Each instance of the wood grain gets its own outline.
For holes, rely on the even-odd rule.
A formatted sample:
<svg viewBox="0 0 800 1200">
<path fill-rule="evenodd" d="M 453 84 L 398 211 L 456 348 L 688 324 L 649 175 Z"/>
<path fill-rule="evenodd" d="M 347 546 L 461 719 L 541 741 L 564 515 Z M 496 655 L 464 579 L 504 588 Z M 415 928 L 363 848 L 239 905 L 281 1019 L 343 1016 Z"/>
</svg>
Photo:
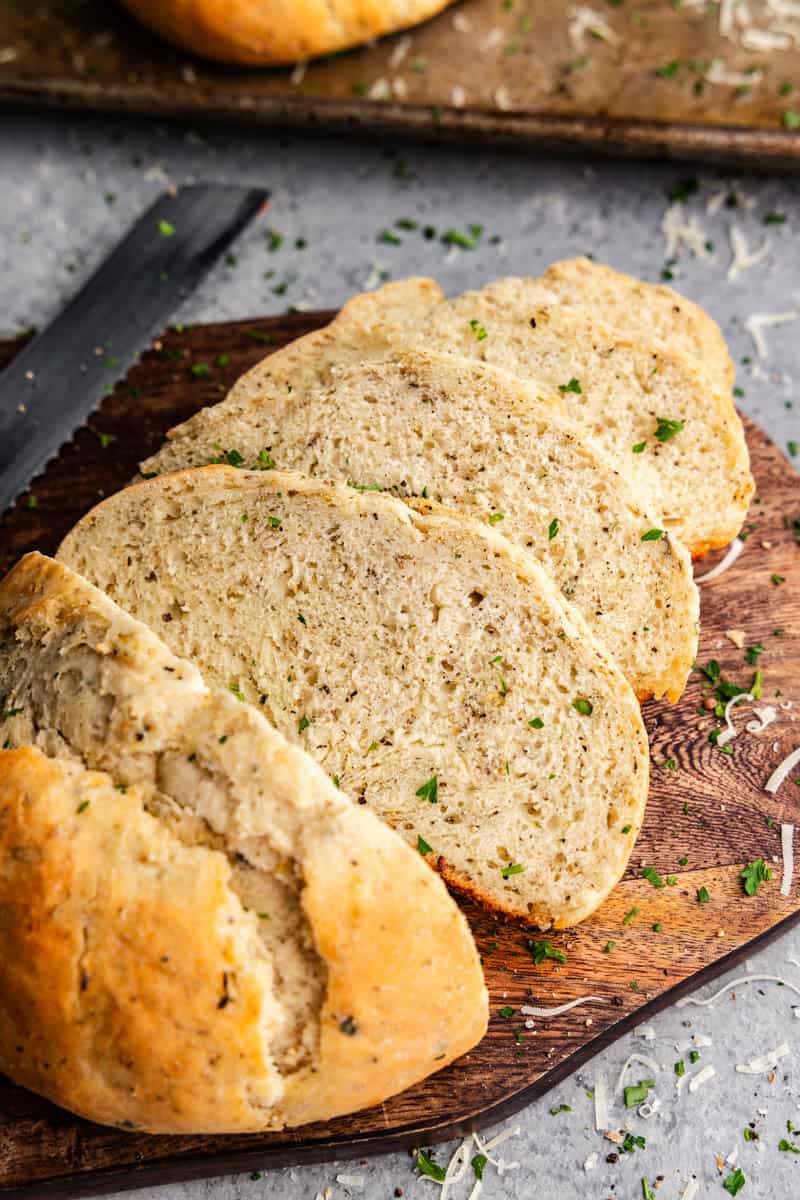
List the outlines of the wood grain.
<svg viewBox="0 0 800 1200">
<path fill-rule="evenodd" d="M 76 1197 L 226 1172 L 369 1154 L 400 1146 L 423 1145 L 512 1113 L 558 1081 L 627 1029 L 788 927 L 800 914 L 797 881 L 790 899 L 779 895 L 780 872 L 752 898 L 745 896 L 739 874 L 748 859 L 780 857 L 779 822 L 800 822 L 800 788 L 790 779 L 775 798 L 762 791 L 764 782 L 777 762 L 800 742 L 799 708 L 779 709 L 780 719 L 764 736 L 742 735 L 727 756 L 708 742 L 713 719 L 697 711 L 704 689 L 697 672 L 679 705 L 648 704 L 645 709 L 654 765 L 647 817 L 625 879 L 597 914 L 578 928 L 551 938 L 568 960 L 534 965 L 525 927 L 466 908 L 484 958 L 493 1016 L 486 1039 L 459 1063 L 373 1111 L 284 1134 L 241 1137 L 148 1137 L 93 1126 L 0 1079 L 0 1196 L 21 1198 Z M 96 414 L 0 523 L 0 552 L 5 566 L 32 547 L 51 553 L 72 523 L 98 500 L 130 479 L 140 458 L 156 449 L 168 427 L 221 396 L 236 376 L 274 346 L 322 324 L 329 314 L 303 315 L 169 331 L 103 403 Z M 726 676 L 746 686 L 754 671 L 724 631 L 746 630 L 746 644 L 762 643 L 763 703 L 796 702 L 800 665 L 800 548 L 788 523 L 800 516 L 800 480 L 765 434 L 746 423 L 758 493 L 748 520 L 746 550 L 732 570 L 702 588 L 703 630 L 699 663 L 717 658 Z M 601 999 L 527 1030 L 519 1013 L 503 1019 L 499 1008 L 532 1002 L 551 1006 L 590 993 Z M 676 884 L 656 889 L 639 873 L 647 865 Z M 209 375 L 196 378 L 190 368 L 204 362 Z M 711 894 L 707 905 L 696 901 L 700 886 Z M 0 363 L 12 352 L 0 346 Z"/>
<path fill-rule="evenodd" d="M 600 6 L 619 40 L 612 45 L 588 35 L 580 48 L 568 36 L 568 6 L 548 0 L 465 0 L 457 9 L 469 32 L 454 30 L 452 9 L 413 31 L 407 51 L 404 33 L 370 47 L 316 61 L 295 84 L 287 70 L 237 70 L 193 59 L 159 42 L 105 0 L 37 0 L 36 4 L 7 3 L 0 8 L 0 102 L 229 120 L 305 128 L 504 143 L 525 147 L 752 163 L 795 168 L 800 164 L 800 134 L 782 127 L 782 112 L 797 105 L 781 86 L 800 78 L 800 47 L 757 55 L 720 36 L 718 6 L 683 8 L 663 0 L 640 0 L 636 5 Z M 702 83 L 702 71 L 716 58 L 738 73 L 766 66 L 761 83 L 736 88 Z M 453 87 L 463 90 L 461 107 L 454 105 Z M 755 0 L 753 12 L 762 13 L 763 0 Z"/>
</svg>

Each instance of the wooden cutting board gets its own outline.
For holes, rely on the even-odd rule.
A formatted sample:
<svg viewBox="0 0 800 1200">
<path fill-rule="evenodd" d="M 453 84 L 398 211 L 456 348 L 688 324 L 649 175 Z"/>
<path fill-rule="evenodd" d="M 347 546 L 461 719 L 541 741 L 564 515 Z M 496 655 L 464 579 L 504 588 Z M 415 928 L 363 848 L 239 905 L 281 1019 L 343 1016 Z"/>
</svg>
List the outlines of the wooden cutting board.
<svg viewBox="0 0 800 1200">
<path fill-rule="evenodd" d="M 647 814 L 627 875 L 601 910 L 579 927 L 550 939 L 567 960 L 535 963 L 527 943 L 532 931 L 465 906 L 484 959 L 491 1000 L 491 1027 L 482 1044 L 458 1063 L 377 1109 L 280 1135 L 158 1138 L 92 1126 L 0 1078 L 0 1196 L 35 1198 L 83 1196 L 217 1174 L 376 1153 L 394 1147 L 430 1144 L 513 1113 L 647 1016 L 720 972 L 794 923 L 800 914 L 800 872 L 789 899 L 780 896 L 780 822 L 800 822 L 800 787 L 790 778 L 775 798 L 762 789 L 775 764 L 800 742 L 800 533 L 789 526 L 800 514 L 800 478 L 763 433 L 747 422 L 747 432 L 758 490 L 747 527 L 746 549 L 734 567 L 701 589 L 703 626 L 700 663 L 717 658 L 726 677 L 749 686 L 754 671 L 724 631 L 746 630 L 746 645 L 762 644 L 763 703 L 778 705 L 779 719 L 764 736 L 740 735 L 728 756 L 708 742 L 713 720 L 697 712 L 703 690 L 696 672 L 680 705 L 648 704 L 645 710 L 652 748 L 652 785 Z M 222 396 L 235 377 L 269 350 L 322 324 L 331 314 L 303 315 L 171 330 L 144 358 L 16 506 L 0 520 L 0 551 L 3 569 L 30 548 L 52 553 L 70 526 L 92 505 L 131 478 L 139 459 L 158 448 L 166 428 Z M 588 993 L 600 998 L 556 1018 L 537 1020 L 531 1033 L 516 1010 L 523 1004 L 557 1005 Z M 750 898 L 743 893 L 741 865 L 762 856 L 774 862 L 774 878 Z M 656 888 L 639 873 L 650 866 L 675 885 Z M 700 905 L 696 891 L 705 887 L 711 899 Z M 0 362 L 9 359 L 14 347 L 0 347 Z"/>
<path fill-rule="evenodd" d="M 0 6 L 0 101 L 181 117 L 223 119 L 343 131 L 501 142 L 520 146 L 677 157 L 798 167 L 800 163 L 800 133 L 786 126 L 783 113 L 799 109 L 800 44 L 759 54 L 720 34 L 719 4 L 691 7 L 659 0 L 589 5 L 609 23 L 611 42 L 587 34 L 573 40 L 568 29 L 572 5 L 548 0 L 466 0 L 410 33 L 383 39 L 374 46 L 316 61 L 304 73 L 287 70 L 238 70 L 190 58 L 143 31 L 109 0 L 43 0 L 9 3 Z M 713 59 L 741 77 L 735 86 L 703 81 Z M 764 0 L 749 0 L 760 30 L 769 25 Z"/>
</svg>

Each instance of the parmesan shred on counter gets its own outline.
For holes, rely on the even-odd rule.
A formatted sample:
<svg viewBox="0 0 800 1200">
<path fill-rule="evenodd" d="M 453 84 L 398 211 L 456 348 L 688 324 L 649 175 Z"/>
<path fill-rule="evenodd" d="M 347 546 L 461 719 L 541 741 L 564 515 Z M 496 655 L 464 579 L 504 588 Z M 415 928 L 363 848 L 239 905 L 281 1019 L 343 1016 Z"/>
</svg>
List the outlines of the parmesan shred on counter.
<svg viewBox="0 0 800 1200">
<path fill-rule="evenodd" d="M 791 1053 L 788 1043 L 783 1043 L 775 1049 L 755 1058 L 744 1064 L 736 1064 L 736 1072 L 742 1074 L 763 1074 L 772 1071 L 779 1060 Z"/>
<path fill-rule="evenodd" d="M 743 324 L 744 330 L 750 335 L 757 353 L 760 358 L 764 359 L 768 357 L 768 347 L 764 333 L 764 329 L 796 321 L 800 316 L 800 310 L 791 310 L 780 313 L 755 313 L 748 317 Z"/>
<path fill-rule="evenodd" d="M 728 991 L 743 985 L 759 982 L 774 982 L 789 989 L 800 996 L 800 989 L 796 985 L 782 977 L 770 974 L 755 973 L 750 975 L 739 977 L 731 981 L 710 997 L 706 999 L 700 999 L 693 997 L 684 997 L 676 1001 L 676 1007 L 680 1008 L 689 1005 L 701 1007 L 707 1007 L 711 1005 Z"/>
<path fill-rule="evenodd" d="M 794 831 L 794 824 L 781 823 L 781 846 L 783 862 L 783 871 L 780 891 L 782 895 L 787 897 L 791 895 L 793 879 L 794 863 L 793 843 Z"/>
</svg>

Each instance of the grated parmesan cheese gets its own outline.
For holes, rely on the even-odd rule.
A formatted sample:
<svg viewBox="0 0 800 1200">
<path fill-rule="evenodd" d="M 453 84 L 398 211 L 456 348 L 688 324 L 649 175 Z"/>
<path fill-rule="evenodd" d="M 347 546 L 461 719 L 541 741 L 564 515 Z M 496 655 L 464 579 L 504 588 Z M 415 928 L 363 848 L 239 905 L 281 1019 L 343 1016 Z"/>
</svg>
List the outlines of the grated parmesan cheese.
<svg viewBox="0 0 800 1200">
<path fill-rule="evenodd" d="M 454 30 L 459 33 L 465 34 L 471 32 L 472 28 L 471 20 L 461 11 L 456 11 L 452 17 L 452 25 Z"/>
<path fill-rule="evenodd" d="M 753 710 L 753 716 L 757 719 L 747 723 L 746 730 L 751 733 L 757 733 L 761 732 L 777 720 L 777 710 L 772 706 L 767 706 Z"/>
<path fill-rule="evenodd" d="M 735 71 L 727 67 L 722 59 L 713 59 L 704 75 L 705 80 L 710 84 L 734 87 L 754 87 L 761 83 L 764 74 L 761 69 L 745 72 Z"/>
<path fill-rule="evenodd" d="M 665 258 L 672 259 L 677 257 L 681 246 L 685 246 L 694 257 L 701 259 L 711 258 L 707 237 L 694 213 L 686 220 L 684 205 L 679 200 L 668 207 L 661 224 L 661 230 L 665 240 Z"/>
<path fill-rule="evenodd" d="M 745 548 L 745 542 L 737 536 L 732 543 L 728 551 L 722 560 L 713 568 L 705 574 L 695 578 L 695 583 L 707 582 L 713 580 L 726 571 L 731 567 L 741 554 Z"/>
<path fill-rule="evenodd" d="M 389 65 L 390 69 L 395 70 L 399 67 L 407 56 L 412 46 L 412 40 L 408 35 L 399 40 L 392 50 L 389 59 Z"/>
<path fill-rule="evenodd" d="M 794 866 L 793 844 L 794 824 L 781 823 L 781 844 L 783 863 L 783 872 L 780 893 L 785 896 L 790 896 L 792 887 Z"/>
<path fill-rule="evenodd" d="M 580 51 L 585 47 L 587 34 L 610 44 L 618 44 L 620 39 L 618 35 L 602 13 L 584 5 L 573 6 L 569 13 L 568 34 L 575 49 Z"/>
<path fill-rule="evenodd" d="M 728 991 L 741 985 L 765 981 L 775 982 L 800 995 L 800 989 L 788 980 L 776 975 L 760 973 L 739 977 L 727 984 L 708 999 L 698 999 L 694 997 L 684 997 L 676 1001 L 676 1007 L 680 1008 L 691 1004 L 700 1007 L 708 1007 Z"/>
<path fill-rule="evenodd" d="M 694 1200 L 699 1190 L 699 1183 L 694 1177 L 688 1181 L 684 1190 L 681 1196 L 681 1200 Z"/>
<path fill-rule="evenodd" d="M 765 785 L 765 791 L 775 794 L 793 769 L 800 761 L 800 747 L 789 754 L 778 766 L 770 776 Z"/>
<path fill-rule="evenodd" d="M 363 1188 L 365 1184 L 365 1175 L 359 1175 L 337 1174 L 336 1179 L 337 1183 L 344 1187 L 351 1188 Z"/>
<path fill-rule="evenodd" d="M 767 9 L 776 16 L 791 19 L 800 19 L 800 0 L 766 0 Z"/>
<path fill-rule="evenodd" d="M 736 737 L 736 730 L 730 715 L 732 709 L 736 704 L 744 702 L 753 702 L 754 698 L 751 693 L 743 693 L 733 697 L 726 703 L 724 711 L 724 717 L 726 724 L 726 728 L 719 733 L 717 737 L 717 746 L 723 746 L 732 740 Z"/>
<path fill-rule="evenodd" d="M 493 95 L 494 101 L 498 109 L 502 111 L 509 111 L 512 107 L 510 93 L 507 87 L 503 86 L 499 86 L 494 91 Z"/>
<path fill-rule="evenodd" d="M 765 313 L 752 314 L 744 323 L 743 328 L 750 336 L 760 358 L 767 358 L 768 350 L 763 330 L 768 328 L 797 320 L 800 316 L 800 310 L 791 310 L 780 313 L 769 314 Z"/>
<path fill-rule="evenodd" d="M 694 1093 L 712 1078 L 716 1075 L 716 1069 L 710 1064 L 705 1066 L 702 1070 L 692 1077 L 689 1082 L 689 1092 Z"/>
<path fill-rule="evenodd" d="M 599 1155 L 597 1151 L 593 1151 L 584 1162 L 583 1167 L 587 1173 L 596 1167 L 599 1159 Z"/>
<path fill-rule="evenodd" d="M 499 27 L 495 27 L 488 32 L 481 44 L 482 50 L 490 50 L 494 48 L 504 41 L 505 35 L 503 30 Z"/>
<path fill-rule="evenodd" d="M 594 1101 L 595 1127 L 596 1131 L 601 1132 L 607 1129 L 609 1123 L 608 1100 L 607 1083 L 604 1075 L 598 1074 L 595 1079 L 594 1090 Z"/>
<path fill-rule="evenodd" d="M 754 252 L 750 252 L 746 238 L 742 230 L 733 222 L 728 230 L 732 253 L 732 260 L 727 275 L 729 281 L 735 280 L 746 270 L 761 263 L 769 255 L 770 247 L 770 240 L 765 237 L 760 248 Z"/>
<path fill-rule="evenodd" d="M 598 1002 L 602 1003 L 602 997 L 591 995 L 587 995 L 556 1007 L 548 1008 L 529 1006 L 521 1006 L 519 1011 L 523 1016 L 538 1017 L 556 1017 L 580 1005 L 590 1002 Z"/>
<path fill-rule="evenodd" d="M 742 45 L 745 49 L 757 52 L 767 52 L 773 50 L 785 50 L 791 48 L 793 39 L 791 35 L 773 28 L 769 30 L 749 29 L 742 32 L 740 39 Z"/>
<path fill-rule="evenodd" d="M 736 1064 L 736 1073 L 747 1074 L 762 1074 L 770 1072 L 781 1058 L 786 1056 L 791 1052 L 788 1043 L 782 1043 L 779 1047 L 753 1059 L 745 1064 Z"/>
<path fill-rule="evenodd" d="M 456 85 L 452 87 L 451 96 L 451 102 L 453 107 L 460 108 L 464 106 L 466 99 L 466 93 L 463 87 Z"/>
<path fill-rule="evenodd" d="M 296 87 L 300 86 L 304 81 L 308 65 L 307 62 L 300 62 L 295 65 L 292 71 L 290 78 L 291 84 Z"/>
<path fill-rule="evenodd" d="M 384 78 L 378 78 L 370 87 L 367 93 L 368 100 L 386 100 L 391 99 L 391 88 L 389 82 Z"/>
</svg>

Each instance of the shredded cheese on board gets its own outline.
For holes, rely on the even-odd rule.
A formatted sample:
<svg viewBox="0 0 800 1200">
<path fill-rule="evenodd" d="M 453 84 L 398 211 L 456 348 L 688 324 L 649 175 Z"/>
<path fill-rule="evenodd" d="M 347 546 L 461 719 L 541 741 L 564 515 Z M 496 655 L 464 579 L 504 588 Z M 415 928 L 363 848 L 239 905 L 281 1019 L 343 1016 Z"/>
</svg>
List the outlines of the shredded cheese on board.
<svg viewBox="0 0 800 1200">
<path fill-rule="evenodd" d="M 585 47 L 586 35 L 589 34 L 595 38 L 611 44 L 618 44 L 620 39 L 603 14 L 587 6 L 581 5 L 572 7 L 569 13 L 568 33 L 571 41 L 576 50 L 581 50 Z"/>
<path fill-rule="evenodd" d="M 737 536 L 732 543 L 728 551 L 722 560 L 713 568 L 705 574 L 695 578 L 695 583 L 709 582 L 722 574 L 732 566 L 741 554 L 745 548 L 745 542 Z"/>
<path fill-rule="evenodd" d="M 726 744 L 737 736 L 735 727 L 730 715 L 732 708 L 739 703 L 746 702 L 752 702 L 754 698 L 751 693 L 744 693 L 733 697 L 726 703 L 724 711 L 724 717 L 726 724 L 726 728 L 719 733 L 716 743 L 718 747 Z"/>
<path fill-rule="evenodd" d="M 776 768 L 770 776 L 765 785 L 765 791 L 775 794 L 796 765 L 800 762 L 800 748 L 797 748 L 786 757 Z"/>
<path fill-rule="evenodd" d="M 589 1002 L 598 1002 L 602 1003 L 602 997 L 591 995 L 587 995 L 553 1008 L 549 1008 L 529 1006 L 521 1006 L 519 1011 L 523 1016 L 538 1017 L 556 1017 L 576 1007 Z"/>
</svg>

